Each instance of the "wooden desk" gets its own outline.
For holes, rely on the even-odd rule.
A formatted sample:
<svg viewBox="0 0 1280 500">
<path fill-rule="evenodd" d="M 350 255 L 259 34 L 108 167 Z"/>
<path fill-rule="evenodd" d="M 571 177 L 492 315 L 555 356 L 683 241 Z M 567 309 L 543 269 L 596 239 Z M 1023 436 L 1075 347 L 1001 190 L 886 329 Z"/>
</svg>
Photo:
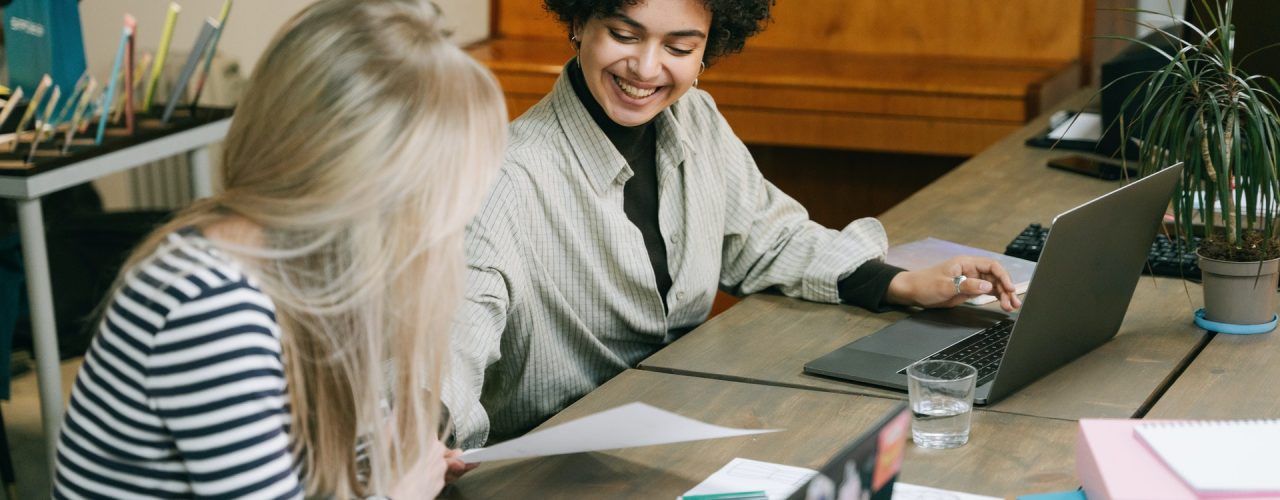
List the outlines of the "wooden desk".
<svg viewBox="0 0 1280 500">
<path fill-rule="evenodd" d="M 1280 331 L 1266 334 L 1242 335 L 1214 334 L 1211 341 L 1149 412 L 1145 418 L 1212 419 L 1280 418 L 1280 403 L 1275 386 L 1280 379 Z"/>
<path fill-rule="evenodd" d="M 626 371 L 543 424 L 541 429 L 636 400 L 714 424 L 747 428 L 785 428 L 785 432 L 669 445 L 489 463 L 468 474 L 452 488 L 446 498 L 496 498 L 516 495 L 529 498 L 675 498 L 736 457 L 816 468 L 857 437 L 894 405 L 888 399 L 809 391 L 633 370 Z M 1074 422 L 989 412 L 975 413 L 970 444 L 955 450 L 924 450 L 909 444 L 901 479 L 906 482 L 975 493 L 999 495 L 1071 489 L 1077 485 L 1074 469 Z"/>
<path fill-rule="evenodd" d="M 1046 129 L 1048 117 L 1040 117 L 884 214 L 882 220 L 894 245 L 932 236 L 998 252 L 1030 222 L 1050 223 L 1055 215 L 1116 188 L 1121 184 L 1045 168 L 1046 159 L 1071 153 L 1024 147 L 1023 140 Z M 1201 299 L 1199 285 L 1168 278 L 1142 277 L 1117 338 L 988 408 L 996 411 L 1055 418 L 1128 417 L 1141 414 L 1170 383 L 1180 367 L 1188 363 L 1207 334 L 1191 325 L 1192 312 Z M 845 393 L 905 398 L 905 394 L 803 374 L 802 365 L 906 316 L 902 312 L 875 314 L 853 307 L 815 304 L 776 296 L 753 295 L 639 364 L 643 369 Z M 1078 109 L 1087 100 L 1092 91 L 1078 92 L 1067 104 Z"/>
</svg>

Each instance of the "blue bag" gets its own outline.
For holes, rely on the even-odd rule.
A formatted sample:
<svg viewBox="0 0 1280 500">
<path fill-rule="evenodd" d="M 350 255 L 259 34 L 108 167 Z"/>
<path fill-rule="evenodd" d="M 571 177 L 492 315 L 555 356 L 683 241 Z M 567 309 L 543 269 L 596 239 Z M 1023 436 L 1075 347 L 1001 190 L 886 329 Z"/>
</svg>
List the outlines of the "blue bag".
<svg viewBox="0 0 1280 500">
<path fill-rule="evenodd" d="M 51 76 L 54 84 L 61 87 L 63 96 L 69 96 L 86 67 L 83 38 L 77 0 L 14 0 L 4 10 L 4 42 L 11 88 L 22 87 L 30 97 L 45 73 Z"/>
</svg>

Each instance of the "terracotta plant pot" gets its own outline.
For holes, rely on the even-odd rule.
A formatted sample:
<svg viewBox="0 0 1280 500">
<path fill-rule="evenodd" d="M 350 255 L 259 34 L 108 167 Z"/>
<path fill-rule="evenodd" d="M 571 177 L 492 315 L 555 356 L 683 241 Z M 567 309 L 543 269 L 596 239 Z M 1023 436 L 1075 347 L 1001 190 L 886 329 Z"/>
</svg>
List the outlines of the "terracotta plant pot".
<svg viewBox="0 0 1280 500">
<path fill-rule="evenodd" d="M 1280 258 L 1261 262 L 1236 262 L 1216 260 L 1200 256 L 1200 266 L 1202 274 L 1205 309 L 1205 318 L 1211 321 L 1235 325 L 1257 325 L 1271 322 L 1276 312 L 1277 281 L 1280 276 Z"/>
</svg>

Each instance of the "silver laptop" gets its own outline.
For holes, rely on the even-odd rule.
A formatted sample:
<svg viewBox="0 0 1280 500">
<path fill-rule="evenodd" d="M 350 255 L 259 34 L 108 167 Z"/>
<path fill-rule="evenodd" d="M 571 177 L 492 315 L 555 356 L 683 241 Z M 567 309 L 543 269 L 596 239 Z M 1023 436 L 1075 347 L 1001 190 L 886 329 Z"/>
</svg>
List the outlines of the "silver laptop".
<svg viewBox="0 0 1280 500">
<path fill-rule="evenodd" d="M 980 370 L 975 404 L 991 404 L 1108 341 L 1117 333 L 1128 307 L 1153 240 L 1182 171 L 1181 162 L 1136 181 L 1055 217 L 1020 311 L 1011 316 L 999 311 L 968 307 L 920 312 L 804 365 L 804 372 L 906 391 L 905 367 L 919 360 L 929 358 L 954 359 L 961 356 Z"/>
</svg>

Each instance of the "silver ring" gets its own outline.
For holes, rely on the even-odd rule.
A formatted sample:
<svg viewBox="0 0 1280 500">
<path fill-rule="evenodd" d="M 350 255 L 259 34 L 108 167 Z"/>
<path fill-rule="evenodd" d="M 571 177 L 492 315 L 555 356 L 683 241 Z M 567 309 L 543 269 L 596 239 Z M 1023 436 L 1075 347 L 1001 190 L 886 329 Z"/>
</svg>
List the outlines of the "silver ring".
<svg viewBox="0 0 1280 500">
<path fill-rule="evenodd" d="M 966 275 L 959 275 L 954 277 L 953 278 L 953 283 L 955 291 L 957 295 L 962 294 L 961 284 L 968 279 Z"/>
</svg>

